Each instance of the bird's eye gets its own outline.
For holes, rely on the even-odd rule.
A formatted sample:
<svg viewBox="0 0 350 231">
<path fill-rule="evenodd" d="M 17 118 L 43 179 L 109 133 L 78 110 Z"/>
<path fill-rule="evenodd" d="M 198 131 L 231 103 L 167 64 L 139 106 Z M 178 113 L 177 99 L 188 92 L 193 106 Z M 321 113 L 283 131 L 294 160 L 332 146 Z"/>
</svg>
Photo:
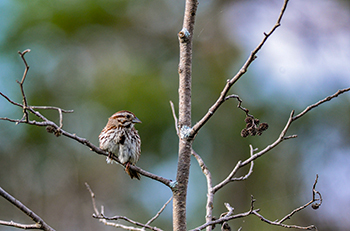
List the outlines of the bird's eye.
<svg viewBox="0 0 350 231">
<path fill-rule="evenodd" d="M 129 119 L 132 117 L 128 114 L 127 116 L 126 114 L 126 118 Z"/>
</svg>

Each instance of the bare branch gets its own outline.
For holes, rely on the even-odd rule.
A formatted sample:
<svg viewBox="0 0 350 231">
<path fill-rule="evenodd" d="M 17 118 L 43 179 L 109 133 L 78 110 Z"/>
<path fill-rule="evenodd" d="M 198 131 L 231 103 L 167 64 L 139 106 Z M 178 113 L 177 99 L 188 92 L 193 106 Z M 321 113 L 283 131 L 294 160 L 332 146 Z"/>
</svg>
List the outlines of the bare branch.
<svg viewBox="0 0 350 231">
<path fill-rule="evenodd" d="M 25 70 L 21 81 L 16 80 L 18 81 L 17 82 L 20 86 L 21 94 L 22 92 L 23 102 L 23 108 L 24 118 L 27 123 L 28 119 L 28 114 L 27 109 L 26 111 L 28 105 L 26 97 L 23 86 L 25 80 L 29 69 L 29 67 L 24 57 L 25 54 L 31 51 L 28 49 L 22 52 L 18 51 L 19 54 L 23 61 L 25 66 Z"/>
<path fill-rule="evenodd" d="M 299 118 L 304 115 L 308 112 L 314 108 L 315 108 L 320 105 L 335 98 L 344 93 L 350 91 L 350 88 L 346 88 L 344 89 L 338 90 L 337 92 L 332 95 L 328 96 L 325 98 L 319 101 L 314 104 L 311 105 L 306 108 L 300 113 L 297 115 L 293 117 L 293 121 L 297 120 Z"/>
<path fill-rule="evenodd" d="M 180 132 L 178 151 L 178 159 L 176 177 L 176 188 L 173 192 L 173 230 L 180 231 L 187 231 L 186 212 L 186 203 L 188 182 L 190 169 L 192 142 L 192 138 L 188 136 L 191 126 L 191 111 L 192 67 L 192 44 L 194 31 L 194 27 L 198 4 L 199 4 L 198 0 L 185 0 L 185 9 L 183 23 L 181 31 L 178 33 L 179 47 L 179 63 L 178 67 L 179 81 L 178 93 L 179 97 L 179 103 L 178 124 Z"/>
<path fill-rule="evenodd" d="M 4 97 L 7 101 L 16 106 L 18 106 L 22 108 L 23 108 L 23 105 L 15 102 L 11 100 L 11 99 L 1 92 L 0 91 L 0 95 Z"/>
<path fill-rule="evenodd" d="M 22 229 L 40 229 L 41 225 L 37 223 L 35 224 L 22 224 L 11 221 L 4 221 L 0 220 L 0 225 L 8 226 Z"/>
<path fill-rule="evenodd" d="M 239 108 L 245 112 L 247 116 L 248 116 L 252 117 L 253 116 L 248 114 L 249 112 L 249 110 L 241 106 L 243 101 L 242 101 L 238 95 L 235 95 L 234 94 L 226 96 L 224 100 L 226 101 L 227 100 L 232 98 L 237 99 L 238 103 L 239 102 L 237 106 Z"/>
<path fill-rule="evenodd" d="M 249 170 L 247 174 L 243 176 L 236 178 L 232 176 L 231 181 L 241 181 L 245 180 L 251 175 L 253 171 L 254 163 L 255 162 L 251 161 Z M 258 149 L 253 149 L 252 145 L 249 145 L 250 149 L 250 155 L 253 156 L 255 150 L 256 150 Z"/>
<path fill-rule="evenodd" d="M 272 221 L 269 220 L 264 217 L 256 211 L 251 212 L 258 217 L 263 221 L 269 224 L 283 227 L 288 228 L 293 228 L 303 230 L 313 230 L 311 229 L 317 230 L 316 226 L 312 225 L 306 226 L 291 225 L 283 224 L 286 220 L 290 219 L 294 214 L 302 210 L 311 205 L 313 209 L 318 209 L 319 207 L 322 203 L 322 197 L 320 193 L 315 189 L 318 179 L 318 175 L 316 175 L 316 177 L 312 190 L 312 198 L 310 201 L 303 205 L 295 209 L 288 214 L 280 220 Z"/>
<path fill-rule="evenodd" d="M 206 178 L 207 182 L 207 197 L 206 210 L 206 214 L 205 219 L 206 217 L 206 222 L 208 222 L 212 221 L 213 216 L 212 215 L 214 199 L 214 195 L 212 185 L 212 178 L 211 174 L 209 170 L 205 164 L 202 158 L 192 149 L 192 154 L 196 159 L 202 171 Z M 213 229 L 209 225 L 207 231 L 211 231 Z"/>
<path fill-rule="evenodd" d="M 288 214 L 279 221 L 276 223 L 282 223 L 288 219 L 289 219 L 296 213 L 304 209 L 310 205 L 312 204 L 312 208 L 317 210 L 322 203 L 322 197 L 320 193 L 315 189 L 318 179 L 318 175 L 316 175 L 316 177 L 315 181 L 313 185 L 312 192 L 312 200 L 302 206 L 299 207 L 295 209 L 290 213 Z"/>
<path fill-rule="evenodd" d="M 260 209 L 256 209 L 256 210 L 244 212 L 245 213 L 240 213 L 235 215 L 229 216 L 225 216 L 221 218 L 214 220 L 210 222 L 208 222 L 202 225 L 196 228 L 189 231 L 197 231 L 202 230 L 209 226 L 212 226 L 216 224 L 222 224 L 224 222 L 231 220 L 240 218 L 249 216 L 251 214 L 256 211 L 257 213 L 259 210 Z"/>
<path fill-rule="evenodd" d="M 179 132 L 178 121 L 175 110 L 174 105 L 172 101 L 170 101 L 171 108 L 173 117 L 174 118 L 175 126 L 176 131 L 178 136 L 179 136 Z"/>
<path fill-rule="evenodd" d="M 89 147 L 91 151 L 93 151 L 98 154 L 106 156 L 108 156 L 107 152 L 92 144 L 91 142 L 84 138 L 82 138 L 74 134 L 69 133 L 64 130 L 61 130 L 62 135 L 66 136 L 79 142 L 80 143 L 85 145 Z M 162 177 L 149 172 L 142 169 L 136 166 L 130 164 L 130 168 L 138 172 L 142 175 L 162 183 L 172 189 L 173 189 L 172 182 L 171 180 Z M 117 157 L 113 156 L 113 160 L 120 164 L 121 164 Z M 55 126 L 58 128 L 56 124 Z"/>
<path fill-rule="evenodd" d="M 238 72 L 233 78 L 227 80 L 227 82 L 218 99 L 217 100 L 203 117 L 201 120 L 194 125 L 191 132 L 190 137 L 195 137 L 199 130 L 211 117 L 221 105 L 225 100 L 229 90 L 247 71 L 248 68 L 251 64 L 256 58 L 257 57 L 256 55 L 260 50 L 266 42 L 267 40 L 273 33 L 281 24 L 281 21 L 287 6 L 289 0 L 285 0 L 276 23 L 273 27 L 269 33 L 264 33 L 264 37 L 260 44 L 253 50 L 248 58 L 244 64 Z"/>
<path fill-rule="evenodd" d="M 251 165 L 249 170 L 247 174 L 243 176 L 236 178 L 234 178 L 234 176 L 241 167 L 246 166 L 242 164 L 242 161 L 238 161 L 236 165 L 226 179 L 225 179 L 220 183 L 213 187 L 212 191 L 215 193 L 220 189 L 226 185 L 230 182 L 235 181 L 241 181 L 246 179 L 252 174 L 254 165 L 253 160 L 251 160 L 250 163 Z M 251 158 L 254 154 L 254 152 L 255 148 L 254 150 L 251 144 L 250 146 L 250 154 Z"/>
<path fill-rule="evenodd" d="M 156 227 L 153 227 L 133 220 L 124 216 L 119 216 L 107 217 L 102 213 L 99 215 L 93 215 L 93 217 L 102 220 L 100 221 L 106 225 L 108 225 L 121 228 L 128 230 L 143 230 L 142 228 L 138 228 L 129 226 L 125 226 L 120 224 L 112 223 L 105 222 L 105 221 L 110 220 L 124 220 L 132 224 L 145 228 L 156 231 L 161 231 L 163 230 Z"/>
<path fill-rule="evenodd" d="M 93 209 L 96 215 L 100 215 L 100 214 L 96 206 L 95 197 L 95 195 L 91 188 L 87 182 L 85 182 L 85 184 L 87 188 L 90 193 L 90 194 L 92 201 Z"/>
<path fill-rule="evenodd" d="M 169 199 L 161 208 L 156 214 L 156 215 L 149 220 L 145 225 L 148 225 L 158 218 L 162 212 L 163 212 L 166 207 L 171 201 L 173 198 L 173 197 L 172 195 Z"/>
<path fill-rule="evenodd" d="M 317 230 L 316 226 L 312 225 L 304 227 L 296 225 L 287 225 L 282 223 L 271 221 L 267 219 L 260 214 L 256 211 L 253 211 L 252 214 L 253 214 L 260 218 L 260 220 L 265 222 L 271 225 L 282 226 L 280 227 L 289 228 L 293 228 L 303 230 L 310 230 L 314 229 Z"/>
<path fill-rule="evenodd" d="M 104 213 L 104 209 L 102 205 L 100 213 L 97 208 L 95 199 L 95 195 L 90 186 L 86 183 L 85 184 L 90 194 L 92 201 L 92 202 L 94 213 L 92 216 L 94 218 L 99 219 L 99 221 L 105 225 L 123 229 L 128 230 L 142 231 L 145 228 L 156 231 L 163 231 L 157 227 L 153 227 L 148 224 L 152 222 L 153 217 L 149 223 L 145 224 L 135 221 L 124 216 L 105 217 Z M 138 226 L 143 227 L 143 228 L 139 228 L 124 225 L 110 222 L 106 222 L 109 220 L 124 220 L 130 223 Z M 170 202 L 172 198 L 170 198 L 170 199 L 162 208 L 166 206 Z M 163 209 L 156 214 L 160 214 L 164 209 L 162 210 Z"/>
<path fill-rule="evenodd" d="M 36 227 L 36 229 L 39 229 L 47 231 L 56 231 L 43 221 L 44 220 L 27 207 L 0 187 L 0 195 L 18 208 L 35 222 L 37 223 L 33 225 L 25 225 L 13 222 L 4 222 L 3 220 L 1 224 L 15 227 L 25 229 L 25 227 L 27 227 L 33 229 Z"/>
<path fill-rule="evenodd" d="M 249 216 L 249 215 L 253 214 L 260 218 L 263 221 L 271 225 L 280 226 L 286 228 L 293 228 L 303 230 L 310 230 L 314 229 L 317 230 L 316 226 L 312 225 L 306 226 L 305 227 L 296 225 L 291 225 L 283 224 L 283 222 L 292 217 L 296 213 L 302 210 L 308 206 L 312 204 L 312 208 L 316 209 L 320 206 L 322 202 L 322 198 L 320 193 L 315 189 L 318 178 L 317 174 L 312 190 L 313 193 L 312 200 L 304 205 L 299 207 L 295 209 L 280 220 L 272 221 L 268 220 L 259 213 L 260 209 L 254 209 L 254 202 L 256 201 L 252 195 L 251 198 L 251 203 L 250 210 L 246 212 L 234 215 L 234 208 L 227 203 L 225 203 L 225 207 L 227 208 L 228 212 L 222 214 L 219 219 L 213 220 L 206 223 L 190 231 L 198 231 L 212 226 L 216 224 L 222 224 L 225 222 L 235 219 Z"/>
</svg>

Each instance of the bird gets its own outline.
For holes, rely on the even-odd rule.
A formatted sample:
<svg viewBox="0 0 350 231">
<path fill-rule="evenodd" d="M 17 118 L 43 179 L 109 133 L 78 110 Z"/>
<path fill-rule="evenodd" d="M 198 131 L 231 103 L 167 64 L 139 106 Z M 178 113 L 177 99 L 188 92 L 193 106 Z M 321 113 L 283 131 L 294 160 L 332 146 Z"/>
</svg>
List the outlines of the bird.
<svg viewBox="0 0 350 231">
<path fill-rule="evenodd" d="M 131 112 L 126 110 L 122 110 L 115 113 L 109 118 L 107 123 L 101 132 L 99 136 L 99 145 L 100 149 L 108 152 L 107 163 L 113 163 L 113 154 L 117 157 L 120 162 L 125 168 L 126 173 L 131 177 L 131 179 L 135 178 L 140 180 L 140 176 L 138 172 L 130 168 L 130 165 L 134 165 L 139 160 L 141 153 L 141 139 L 137 131 L 134 126 L 137 123 L 143 123 Z"/>
</svg>

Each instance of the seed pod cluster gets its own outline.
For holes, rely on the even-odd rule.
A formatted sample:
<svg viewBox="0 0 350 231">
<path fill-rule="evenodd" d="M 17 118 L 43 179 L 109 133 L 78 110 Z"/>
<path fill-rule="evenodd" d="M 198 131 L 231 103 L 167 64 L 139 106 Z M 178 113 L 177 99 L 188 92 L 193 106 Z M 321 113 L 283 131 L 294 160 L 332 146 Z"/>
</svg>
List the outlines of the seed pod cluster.
<svg viewBox="0 0 350 231">
<path fill-rule="evenodd" d="M 262 132 L 268 129 L 268 124 L 266 123 L 260 123 L 259 119 L 255 118 L 252 116 L 247 116 L 245 119 L 246 126 L 243 130 L 242 128 L 241 135 L 242 137 L 246 137 L 250 135 L 252 136 L 259 135 L 259 136 L 262 135 Z"/>
</svg>

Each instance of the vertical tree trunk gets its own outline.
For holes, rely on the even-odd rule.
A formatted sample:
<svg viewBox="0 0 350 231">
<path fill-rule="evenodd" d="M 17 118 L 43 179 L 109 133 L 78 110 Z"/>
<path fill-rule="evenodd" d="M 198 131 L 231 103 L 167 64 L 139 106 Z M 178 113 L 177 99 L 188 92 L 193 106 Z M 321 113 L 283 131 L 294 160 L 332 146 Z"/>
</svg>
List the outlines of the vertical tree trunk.
<svg viewBox="0 0 350 231">
<path fill-rule="evenodd" d="M 183 26 L 182 30 L 178 33 L 180 46 L 179 76 L 179 116 L 178 125 L 180 130 L 179 145 L 179 151 L 177 175 L 176 179 L 177 183 L 173 193 L 173 230 L 180 231 L 186 231 L 186 202 L 188 181 L 190 164 L 190 160 L 192 145 L 192 140 L 186 137 L 186 128 L 191 128 L 191 82 L 192 60 L 192 39 L 194 26 L 195 16 L 198 4 L 197 0 L 186 0 L 185 12 Z"/>
</svg>

